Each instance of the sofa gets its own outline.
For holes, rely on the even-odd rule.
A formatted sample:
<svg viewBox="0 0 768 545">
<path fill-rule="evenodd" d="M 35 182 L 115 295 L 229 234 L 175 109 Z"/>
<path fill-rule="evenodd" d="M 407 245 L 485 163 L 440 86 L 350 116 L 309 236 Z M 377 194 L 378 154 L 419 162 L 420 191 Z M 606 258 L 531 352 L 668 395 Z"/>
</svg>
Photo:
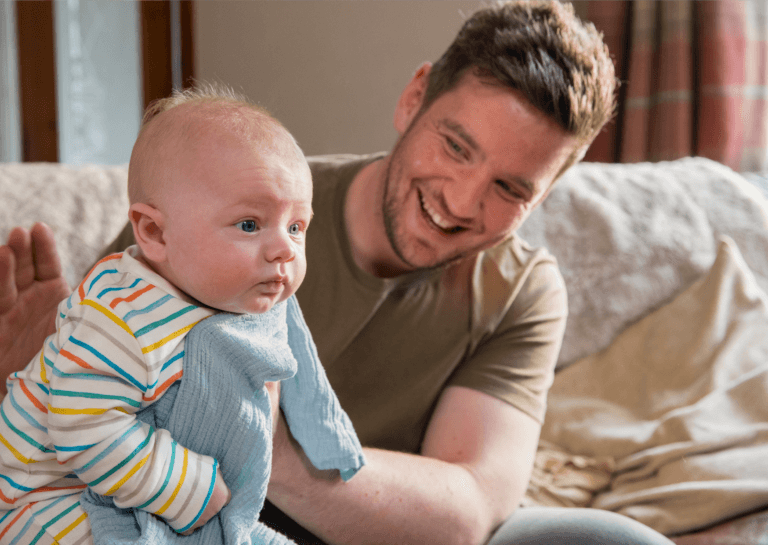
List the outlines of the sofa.
<svg viewBox="0 0 768 545">
<path fill-rule="evenodd" d="M 524 505 L 587 506 L 617 511 L 637 519 L 669 535 L 678 545 L 755 544 L 768 542 L 768 284 L 768 179 L 760 174 L 741 175 L 713 161 L 694 157 L 662 163 L 576 165 L 559 180 L 555 189 L 520 229 L 519 235 L 532 245 L 547 247 L 557 258 L 567 287 L 570 311 L 533 475 Z M 11 227 L 43 220 L 53 228 L 69 283 L 75 286 L 103 247 L 118 233 L 127 219 L 126 166 L 116 166 L 0 163 L 0 236 L 4 241 Z"/>
</svg>

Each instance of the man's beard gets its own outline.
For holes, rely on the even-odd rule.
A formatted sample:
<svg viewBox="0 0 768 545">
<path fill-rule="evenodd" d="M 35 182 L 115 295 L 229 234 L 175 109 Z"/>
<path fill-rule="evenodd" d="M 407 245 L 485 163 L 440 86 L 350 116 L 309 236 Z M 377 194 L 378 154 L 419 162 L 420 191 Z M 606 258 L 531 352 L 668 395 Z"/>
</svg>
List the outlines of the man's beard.
<svg viewBox="0 0 768 545">
<path fill-rule="evenodd" d="M 396 232 L 395 218 L 397 215 L 397 210 L 398 206 L 394 197 L 390 195 L 390 187 L 392 171 L 392 167 L 395 160 L 403 137 L 396 144 L 393 150 L 385 172 L 384 189 L 382 203 L 382 213 L 384 222 L 385 232 L 389 243 L 394 252 L 400 260 L 412 269 L 418 268 L 408 260 L 403 251 Z"/>
<path fill-rule="evenodd" d="M 438 261 L 429 265 L 416 265 L 407 258 L 405 254 L 406 243 L 402 239 L 407 239 L 407 235 L 403 236 L 398 235 L 397 217 L 401 215 L 403 202 L 398 204 L 396 195 L 391 195 L 390 190 L 392 183 L 392 174 L 393 166 L 396 162 L 400 145 L 408 134 L 408 130 L 398 141 L 392 151 L 385 174 L 383 198 L 382 203 L 382 212 L 386 236 L 393 251 L 402 262 L 413 271 L 419 270 L 426 271 L 441 268 L 456 262 L 475 252 L 465 251 Z"/>
</svg>

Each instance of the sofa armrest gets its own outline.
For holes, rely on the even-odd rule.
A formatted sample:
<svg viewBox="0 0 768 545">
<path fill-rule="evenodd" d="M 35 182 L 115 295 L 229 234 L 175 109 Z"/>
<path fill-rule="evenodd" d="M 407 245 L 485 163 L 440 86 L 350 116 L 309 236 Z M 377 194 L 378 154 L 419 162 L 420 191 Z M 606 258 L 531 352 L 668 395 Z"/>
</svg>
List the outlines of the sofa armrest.
<svg viewBox="0 0 768 545">
<path fill-rule="evenodd" d="M 94 262 L 100 251 L 115 237 L 127 220 L 128 199 L 126 186 L 127 176 L 127 165 L 117 166 L 104 166 L 90 165 L 78 167 L 52 163 L 0 163 L 0 239 L 5 242 L 10 231 L 15 226 L 20 225 L 28 228 L 37 221 L 44 221 L 52 228 L 62 260 L 62 265 L 67 279 L 72 286 L 76 285 Z"/>
</svg>

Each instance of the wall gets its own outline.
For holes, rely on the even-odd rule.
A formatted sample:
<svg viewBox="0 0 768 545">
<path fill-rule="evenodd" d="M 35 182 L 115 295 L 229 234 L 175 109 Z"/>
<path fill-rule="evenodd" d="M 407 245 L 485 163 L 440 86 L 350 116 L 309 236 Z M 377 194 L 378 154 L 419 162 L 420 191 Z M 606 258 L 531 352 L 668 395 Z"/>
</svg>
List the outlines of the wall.
<svg viewBox="0 0 768 545">
<path fill-rule="evenodd" d="M 448 45 L 464 20 L 462 13 L 469 14 L 481 4 L 477 1 L 441 0 L 340 0 L 212 1 L 200 0 L 195 3 L 195 71 L 198 79 L 222 81 L 233 86 L 269 110 L 291 130 L 307 154 L 336 153 L 366 153 L 390 148 L 396 137 L 392 124 L 394 106 L 401 91 L 421 62 L 436 60 Z"/>
</svg>

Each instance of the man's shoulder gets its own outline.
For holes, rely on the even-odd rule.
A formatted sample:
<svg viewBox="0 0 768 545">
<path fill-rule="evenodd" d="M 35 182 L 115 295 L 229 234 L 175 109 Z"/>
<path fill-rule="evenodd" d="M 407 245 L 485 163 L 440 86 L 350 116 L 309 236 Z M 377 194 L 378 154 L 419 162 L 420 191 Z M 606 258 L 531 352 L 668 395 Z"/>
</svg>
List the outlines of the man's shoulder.
<svg viewBox="0 0 768 545">
<path fill-rule="evenodd" d="M 539 298 L 554 292 L 565 292 L 565 284 L 555 258 L 545 247 L 533 247 L 516 235 L 508 240 L 480 254 L 478 263 L 476 265 L 472 284 L 475 299 L 485 299 L 487 305 L 500 307 L 496 311 L 502 313 L 515 301 L 524 305 L 526 300 Z"/>
<path fill-rule="evenodd" d="M 502 319 L 509 314 L 516 315 L 528 314 L 530 316 L 542 313 L 552 315 L 568 312 L 565 285 L 555 258 L 543 247 L 532 247 L 518 236 L 514 236 L 506 241 L 480 254 L 475 266 L 471 285 L 473 293 L 473 343 L 478 343 L 489 332 L 495 331 Z"/>
<path fill-rule="evenodd" d="M 379 152 L 364 154 L 351 154 L 347 153 L 333 154 L 312 155 L 306 158 L 311 167 L 316 168 L 320 168 L 324 166 L 331 167 L 338 167 L 354 163 L 366 163 L 385 156 L 387 152 L 381 151 Z"/>
<path fill-rule="evenodd" d="M 529 274 L 525 272 L 541 266 L 558 270 L 556 259 L 545 247 L 533 247 L 520 237 L 515 235 L 505 241 L 481 253 L 480 258 L 483 268 L 491 267 L 497 271 L 500 276 L 510 279 Z"/>
<path fill-rule="evenodd" d="M 386 156 L 385 152 L 361 155 L 355 154 L 336 154 L 312 156 L 306 157 L 313 176 L 313 182 L 318 186 L 333 185 L 346 178 L 353 177 L 358 171 L 371 162 Z"/>
</svg>

